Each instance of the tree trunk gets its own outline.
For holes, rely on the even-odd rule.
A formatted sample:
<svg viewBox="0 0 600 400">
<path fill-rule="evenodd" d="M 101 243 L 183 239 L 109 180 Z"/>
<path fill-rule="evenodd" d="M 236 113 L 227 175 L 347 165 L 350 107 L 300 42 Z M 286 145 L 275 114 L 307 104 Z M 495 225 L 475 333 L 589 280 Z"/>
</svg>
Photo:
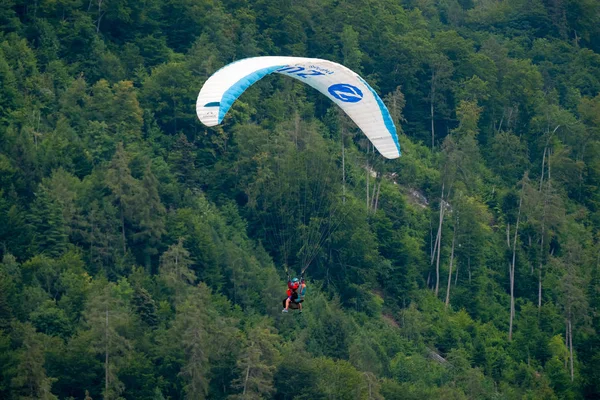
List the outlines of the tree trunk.
<svg viewBox="0 0 600 400">
<path fill-rule="evenodd" d="M 547 142 L 544 148 L 544 150 L 542 164 L 541 176 L 540 180 L 539 191 L 541 191 L 542 190 L 544 177 L 545 163 L 546 155 L 548 147 L 547 148 L 548 144 Z"/>
<path fill-rule="evenodd" d="M 300 119 L 298 111 L 295 112 L 294 125 L 294 139 L 296 148 L 298 148 L 298 137 L 300 133 Z"/>
<path fill-rule="evenodd" d="M 438 250 L 436 262 L 436 279 L 435 294 L 437 298 L 437 296 L 439 291 L 440 271 L 439 267 L 440 265 L 441 242 L 441 228 L 440 226 L 440 230 L 438 242 Z"/>
<path fill-rule="evenodd" d="M 534 271 L 534 267 L 533 263 L 529 263 L 530 265 L 530 273 L 533 277 Z M 528 236 L 528 246 L 531 247 L 532 239 L 530 233 Z"/>
<path fill-rule="evenodd" d="M 450 290 L 452 274 L 453 262 L 455 246 L 456 232 L 458 223 L 458 219 L 457 217 L 453 232 L 452 246 L 449 267 L 449 272 L 447 286 L 447 290 L 445 304 L 445 308 L 447 309 L 449 305 L 450 294 Z"/>
<path fill-rule="evenodd" d="M 343 121 L 342 124 L 341 131 L 342 153 L 342 189 L 343 195 L 342 200 L 343 204 L 345 204 L 346 198 L 346 190 L 345 186 L 346 182 L 345 171 L 345 151 L 344 134 L 344 130 Z"/>
<path fill-rule="evenodd" d="M 369 207 L 370 211 L 374 211 L 375 200 L 377 188 L 377 175 L 374 182 L 373 181 L 373 186 L 372 186 L 370 203 Z"/>
<path fill-rule="evenodd" d="M 177 131 L 177 122 L 176 105 L 176 101 L 174 95 L 174 86 L 171 86 L 171 93 L 173 105 L 173 113 L 174 129 L 175 134 Z"/>
<path fill-rule="evenodd" d="M 440 233 L 441 235 L 441 228 L 443 216 L 443 209 L 444 187 L 444 183 L 442 186 L 442 190 L 440 200 L 440 206 L 439 223 L 434 245 L 431 254 L 431 259 L 430 264 L 433 265 L 437 249 Z"/>
<path fill-rule="evenodd" d="M 548 163 L 548 185 L 550 185 L 551 175 L 551 166 L 549 161 Z M 552 151 L 550 148 L 548 152 L 548 157 L 550 157 L 552 153 Z"/>
<path fill-rule="evenodd" d="M 367 150 L 367 164 L 366 189 L 366 200 L 367 214 L 369 213 L 370 207 L 370 198 L 369 194 L 370 184 L 370 175 L 369 160 L 368 147 Z"/>
<path fill-rule="evenodd" d="M 426 286 L 428 288 L 430 287 L 431 275 L 431 269 L 428 274 Z"/>
<path fill-rule="evenodd" d="M 509 268 L 510 291 L 510 305 L 509 328 L 509 333 L 508 337 L 509 341 L 512 341 L 513 324 L 514 316 L 514 290 L 513 271 L 512 264 L 510 263 L 508 264 Z"/>
<path fill-rule="evenodd" d="M 471 284 L 472 276 L 470 264 L 470 259 L 469 261 L 468 270 L 469 280 L 469 284 Z"/>
<path fill-rule="evenodd" d="M 469 235 L 468 239 L 467 250 L 468 255 L 467 256 L 467 261 L 468 267 L 470 270 L 470 257 L 471 259 L 469 252 L 470 254 L 470 246 L 471 238 Z M 456 286 L 457 284 L 459 268 L 459 264 L 457 262 L 455 277 L 454 285 Z"/>
<path fill-rule="evenodd" d="M 90 217 L 91 221 L 90 226 L 90 246 L 89 250 L 91 263 L 94 264 L 94 254 L 93 250 L 95 241 L 95 217 L 94 219 L 95 213 L 93 209 L 92 209 L 90 213 Z"/>
<path fill-rule="evenodd" d="M 544 149 L 542 163 L 541 177 L 540 180 L 539 191 L 541 191 L 543 186 L 545 166 L 546 162 L 546 155 L 550 155 L 549 151 L 549 147 L 550 141 L 555 132 L 557 131 L 560 126 L 560 124 L 554 128 L 552 132 L 551 133 L 549 129 L 550 127 L 548 125 L 546 135 L 547 135 L 546 140 L 544 147 Z M 548 181 L 550 178 L 550 166 L 548 163 Z"/>
<path fill-rule="evenodd" d="M 573 353 L 572 332 L 572 325 L 571 320 L 570 318 L 568 322 L 569 336 L 569 343 L 570 363 L 570 372 L 571 380 L 573 383 L 574 379 L 574 368 Z"/>
<path fill-rule="evenodd" d="M 518 231 L 520 218 L 523 194 L 523 190 L 522 189 L 520 198 L 518 215 L 515 228 L 515 232 L 513 244 L 512 264 L 509 265 L 510 293 L 510 310 L 509 333 L 509 341 L 512 341 L 513 321 L 515 316 L 514 293 L 515 274 L 516 258 L 516 247 L 518 235 Z"/>
<path fill-rule="evenodd" d="M 433 228 L 432 223 L 430 218 L 430 252 L 431 264 L 433 263 L 434 251 L 433 231 Z M 437 235 L 436 237 L 436 244 L 437 242 Z"/>
<path fill-rule="evenodd" d="M 444 189 L 444 184 L 442 187 L 442 194 L 440 200 L 440 214 L 438 230 L 437 239 L 437 248 L 436 271 L 436 279 L 435 294 L 437 298 L 439 290 L 440 273 L 439 268 L 440 264 L 441 244 L 442 231 L 444 214 L 444 208 L 445 210 L 443 197 Z"/>
<path fill-rule="evenodd" d="M 109 399 L 109 345 L 108 340 L 109 342 L 109 337 L 108 333 L 109 327 L 108 310 L 108 306 L 107 304 L 105 315 L 105 389 L 104 398 L 105 400 Z"/>
<path fill-rule="evenodd" d="M 123 253 L 124 257 L 126 253 L 126 239 L 125 234 L 124 217 L 124 213 L 123 208 L 122 201 L 123 200 L 119 199 L 120 216 L 122 232 Z"/>
<path fill-rule="evenodd" d="M 456 270 L 454 280 L 454 285 L 456 288 L 457 282 L 459 269 L 459 265 L 461 265 L 457 262 L 456 266 Z"/>
<path fill-rule="evenodd" d="M 247 389 L 247 384 L 249 379 L 250 365 L 251 364 L 248 364 L 246 372 L 246 374 L 244 382 L 243 392 L 242 395 L 244 399 Z"/>
<path fill-rule="evenodd" d="M 541 310 L 542 300 L 542 273 L 544 257 L 544 245 L 545 223 L 546 211 L 547 201 L 547 197 L 545 194 L 544 200 L 541 231 L 540 248 L 540 260 L 538 276 L 538 311 Z M 548 177 L 548 186 L 550 183 Z"/>
<path fill-rule="evenodd" d="M 373 184 L 371 195 L 370 207 L 371 211 L 376 212 L 377 210 L 377 205 L 378 201 L 382 178 L 379 172 L 377 172 L 376 175 L 375 181 Z"/>
<path fill-rule="evenodd" d="M 435 82 L 436 77 L 435 74 L 435 69 L 433 69 L 432 74 L 431 93 L 430 104 L 430 108 L 431 130 L 431 148 L 433 151 L 435 138 L 434 117 L 434 105 L 435 93 L 436 89 Z"/>
<path fill-rule="evenodd" d="M 538 274 L 538 314 L 541 310 L 542 300 L 542 264 L 540 261 L 540 264 Z"/>
<path fill-rule="evenodd" d="M 457 284 L 459 268 L 459 265 L 457 262 L 455 277 L 454 281 L 454 285 L 456 288 Z M 470 263 L 470 256 L 467 257 L 468 261 L 468 266 Z"/>
<path fill-rule="evenodd" d="M 98 0 L 98 16 L 96 33 L 99 33 L 100 28 L 101 20 L 104 14 L 101 9 L 103 1 L 104 0 Z"/>
<path fill-rule="evenodd" d="M 569 346 L 569 326 L 568 319 L 566 319 L 565 322 L 565 346 L 568 350 Z M 565 369 L 568 368 L 568 361 L 566 358 L 564 361 L 564 365 Z"/>
<path fill-rule="evenodd" d="M 381 184 L 381 180 L 380 180 L 377 187 L 377 192 L 376 192 L 374 208 L 374 212 L 377 212 L 378 208 L 378 203 L 380 192 Z"/>
</svg>

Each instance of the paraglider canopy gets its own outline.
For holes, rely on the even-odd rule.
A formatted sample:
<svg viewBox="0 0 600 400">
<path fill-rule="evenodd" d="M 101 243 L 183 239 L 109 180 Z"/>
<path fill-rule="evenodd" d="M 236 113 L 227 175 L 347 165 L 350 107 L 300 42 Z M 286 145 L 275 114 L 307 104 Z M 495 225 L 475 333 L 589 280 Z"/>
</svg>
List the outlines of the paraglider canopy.
<svg viewBox="0 0 600 400">
<path fill-rule="evenodd" d="M 331 99 L 352 119 L 384 157 L 391 159 L 400 157 L 400 147 L 394 124 L 388 110 L 381 99 L 371 86 L 357 74 L 344 66 L 327 60 L 312 58 L 267 56 L 248 58 L 234 62 L 220 69 L 205 82 L 198 96 L 196 107 L 197 115 L 201 122 L 207 126 L 219 125 L 235 100 L 250 86 L 268 74 L 275 73 L 289 76 L 310 85 Z"/>
</svg>

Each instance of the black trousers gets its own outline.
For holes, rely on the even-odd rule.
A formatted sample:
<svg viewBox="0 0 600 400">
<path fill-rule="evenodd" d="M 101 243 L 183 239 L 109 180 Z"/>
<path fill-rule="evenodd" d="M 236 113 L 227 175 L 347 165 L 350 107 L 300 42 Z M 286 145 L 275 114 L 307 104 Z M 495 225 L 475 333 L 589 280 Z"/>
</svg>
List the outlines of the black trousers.
<svg viewBox="0 0 600 400">
<path fill-rule="evenodd" d="M 297 301 L 298 297 L 298 293 L 292 293 L 290 304 L 290 308 L 292 308 L 296 309 L 299 303 L 303 302 L 303 300 Z M 283 298 L 282 305 L 284 309 L 286 306 L 286 302 L 288 298 L 287 296 L 284 300 Z"/>
</svg>

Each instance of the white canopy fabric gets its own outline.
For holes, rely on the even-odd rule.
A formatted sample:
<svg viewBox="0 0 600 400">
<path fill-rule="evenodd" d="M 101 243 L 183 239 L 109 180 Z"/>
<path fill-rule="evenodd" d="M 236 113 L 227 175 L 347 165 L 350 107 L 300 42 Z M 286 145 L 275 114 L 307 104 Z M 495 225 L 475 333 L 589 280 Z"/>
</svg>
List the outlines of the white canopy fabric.
<svg viewBox="0 0 600 400">
<path fill-rule="evenodd" d="M 400 147 L 394 123 L 385 105 L 373 88 L 356 73 L 342 65 L 327 60 L 311 58 L 267 56 L 244 59 L 231 63 L 214 73 L 204 84 L 197 99 L 196 109 L 199 120 L 207 126 L 219 125 L 235 100 L 250 86 L 268 74 L 275 73 L 289 76 L 310 85 L 328 97 L 346 112 L 384 157 L 391 159 L 400 157 Z"/>
</svg>

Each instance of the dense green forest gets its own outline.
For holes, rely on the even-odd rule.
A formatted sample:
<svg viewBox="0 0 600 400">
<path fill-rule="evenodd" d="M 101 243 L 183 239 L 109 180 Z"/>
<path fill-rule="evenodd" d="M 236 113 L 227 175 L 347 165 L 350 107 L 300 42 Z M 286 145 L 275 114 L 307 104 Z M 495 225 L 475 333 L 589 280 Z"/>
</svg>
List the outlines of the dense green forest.
<svg viewBox="0 0 600 400">
<path fill-rule="evenodd" d="M 2 0 L 0 12 L 0 399 L 579 399 L 600 397 L 600 126 L 600 2 L 592 0 Z M 270 75 L 243 93 L 220 126 L 206 129 L 195 117 L 195 98 L 206 79 L 224 64 L 260 54 L 317 57 L 339 62 L 360 73 L 381 95 L 398 127 L 403 156 L 390 162 L 379 155 L 352 122 L 326 97 L 293 79 Z M 303 313 L 281 314 L 288 269 L 296 273 L 306 266 L 308 292 Z"/>
</svg>

